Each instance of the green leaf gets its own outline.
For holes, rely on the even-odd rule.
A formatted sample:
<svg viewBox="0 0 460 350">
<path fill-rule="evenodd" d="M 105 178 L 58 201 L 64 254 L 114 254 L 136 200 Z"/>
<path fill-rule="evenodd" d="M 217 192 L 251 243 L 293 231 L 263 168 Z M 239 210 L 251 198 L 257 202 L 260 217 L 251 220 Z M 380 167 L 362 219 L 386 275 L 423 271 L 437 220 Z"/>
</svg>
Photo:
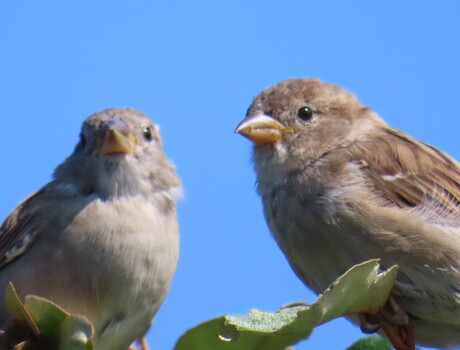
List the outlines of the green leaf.
<svg viewBox="0 0 460 350">
<path fill-rule="evenodd" d="M 39 330 L 40 338 L 47 344 L 53 348 L 56 348 L 59 343 L 60 332 L 59 329 L 61 323 L 70 315 L 55 304 L 48 300 L 37 296 L 30 295 L 25 297 L 24 306 L 33 319 Z"/>
<path fill-rule="evenodd" d="M 340 316 L 366 311 L 375 311 L 382 307 L 388 298 L 395 280 L 397 270 L 395 266 L 384 272 L 379 273 L 379 260 L 372 260 L 353 267 L 337 280 L 310 306 L 297 306 L 284 308 L 274 313 L 253 309 L 245 316 L 232 316 L 228 315 L 209 320 L 192 328 L 180 337 L 174 349 L 179 350 L 218 350 L 222 349 L 255 350 L 282 350 L 308 337 L 315 326 Z"/>
<path fill-rule="evenodd" d="M 370 336 L 362 338 L 358 340 L 345 350 L 392 350 L 392 346 L 388 340 L 378 335 L 373 335 L 375 336 Z"/>
<path fill-rule="evenodd" d="M 385 303 L 389 297 L 390 293 L 395 281 L 397 273 L 397 265 L 383 272 L 379 273 L 380 266 L 379 260 L 375 259 L 356 265 L 349 270 L 335 281 L 311 306 L 308 317 L 316 325 L 326 322 L 339 316 L 353 314 L 364 311 L 373 312 L 379 310 Z"/>
<path fill-rule="evenodd" d="M 32 331 L 37 337 L 40 333 L 39 330 L 28 311 L 27 311 L 19 297 L 12 283 L 9 282 L 5 291 L 4 298 L 6 307 L 8 311 L 15 320 L 20 322 L 25 325 L 32 330 Z"/>
<path fill-rule="evenodd" d="M 78 315 L 72 315 L 63 321 L 60 328 L 61 332 L 61 339 L 60 343 L 59 350 L 93 350 L 92 337 L 94 332 L 93 327 L 89 321 L 85 317 Z"/>
<path fill-rule="evenodd" d="M 20 322 L 21 328 L 31 328 L 36 336 L 29 339 L 24 339 L 24 342 L 17 344 L 18 348 L 25 346 L 31 341 L 37 341 L 48 349 L 71 350 L 93 350 L 92 337 L 94 332 L 92 324 L 85 317 L 77 315 L 71 315 L 54 303 L 46 299 L 32 295 L 26 296 L 23 304 L 19 298 L 12 283 L 9 283 L 5 292 L 5 303 L 8 310 L 15 320 Z"/>
</svg>

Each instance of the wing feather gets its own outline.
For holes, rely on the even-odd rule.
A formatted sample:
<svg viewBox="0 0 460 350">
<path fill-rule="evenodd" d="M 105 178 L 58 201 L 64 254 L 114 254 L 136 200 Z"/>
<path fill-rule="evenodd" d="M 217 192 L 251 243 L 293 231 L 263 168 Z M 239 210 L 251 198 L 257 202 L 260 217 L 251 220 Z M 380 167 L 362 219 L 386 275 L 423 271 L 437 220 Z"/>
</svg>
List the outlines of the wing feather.
<svg viewBox="0 0 460 350">
<path fill-rule="evenodd" d="M 455 217 L 458 224 L 460 220 L 460 165 L 456 161 L 432 146 L 422 143 L 402 132 L 389 128 L 385 128 L 378 134 L 367 140 L 357 142 L 348 149 L 349 160 L 357 162 L 361 165 L 373 189 L 382 195 L 388 203 L 404 208 L 416 208 L 420 210 L 428 206 L 436 211 L 436 217 Z"/>
<path fill-rule="evenodd" d="M 19 203 L 17 207 L 11 212 L 0 227 L 0 269 L 24 253 L 32 245 L 37 233 L 37 227 L 33 224 L 36 213 L 39 208 L 36 204 L 37 198 L 41 198 L 42 189 L 32 194 Z"/>
</svg>

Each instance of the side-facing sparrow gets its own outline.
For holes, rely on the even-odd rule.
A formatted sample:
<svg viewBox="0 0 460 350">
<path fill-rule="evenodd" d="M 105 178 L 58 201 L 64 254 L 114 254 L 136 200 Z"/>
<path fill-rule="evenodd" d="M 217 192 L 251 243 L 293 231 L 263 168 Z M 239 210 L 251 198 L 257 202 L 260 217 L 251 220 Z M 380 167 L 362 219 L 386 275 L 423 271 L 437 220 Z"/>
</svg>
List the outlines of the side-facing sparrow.
<svg viewBox="0 0 460 350">
<path fill-rule="evenodd" d="M 399 265 L 397 281 L 390 300 L 378 321 L 398 349 L 414 348 L 412 326 L 417 344 L 443 348 L 460 346 L 460 167 L 457 162 L 439 150 L 390 127 L 371 110 L 342 88 L 316 79 L 289 79 L 267 89 L 254 98 L 245 118 L 235 130 L 255 143 L 253 159 L 257 177 L 257 190 L 262 198 L 266 220 L 276 240 L 298 277 L 315 292 L 319 293 L 351 266 L 373 258 L 380 258 L 384 267 Z M 362 316 L 362 329 L 379 318 Z"/>
<path fill-rule="evenodd" d="M 144 336 L 169 287 L 175 269 L 178 256 L 178 227 L 174 197 L 180 193 L 181 186 L 174 167 L 163 152 L 158 129 L 145 115 L 133 109 L 116 108 L 104 110 L 91 116 L 83 123 L 80 139 L 74 151 L 55 171 L 53 180 L 19 204 L 0 227 L 0 294 L 4 291 L 8 282 L 12 281 L 20 297 L 33 294 L 52 300 L 69 312 L 85 315 L 95 326 L 95 347 L 99 350 L 126 350 L 133 340 Z M 0 303 L 0 322 L 5 322 L 7 315 L 4 305 Z"/>
</svg>

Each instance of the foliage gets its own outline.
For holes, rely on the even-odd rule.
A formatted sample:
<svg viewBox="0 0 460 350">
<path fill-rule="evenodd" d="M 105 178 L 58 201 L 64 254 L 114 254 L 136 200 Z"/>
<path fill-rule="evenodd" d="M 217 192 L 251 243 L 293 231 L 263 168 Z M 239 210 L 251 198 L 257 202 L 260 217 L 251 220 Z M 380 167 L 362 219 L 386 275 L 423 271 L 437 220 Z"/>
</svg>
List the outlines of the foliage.
<svg viewBox="0 0 460 350">
<path fill-rule="evenodd" d="M 345 350 L 390 350 L 393 348 L 392 347 L 388 340 L 378 335 L 375 335 L 366 337 L 360 339 L 354 343 L 349 347 Z"/>
<path fill-rule="evenodd" d="M 363 312 L 374 312 L 379 310 L 388 299 L 396 277 L 397 266 L 382 272 L 378 260 L 372 260 L 353 267 L 340 277 L 321 295 L 310 305 L 299 303 L 290 304 L 273 313 L 255 309 L 250 310 L 246 316 L 225 315 L 204 322 L 186 331 L 177 341 L 174 350 L 281 350 L 292 349 L 290 346 L 308 338 L 316 326 L 338 317 Z M 19 298 L 11 282 L 5 292 L 5 302 L 12 319 L 11 326 L 0 335 L 0 348 L 8 347 L 17 350 L 40 350 L 47 349 L 70 350 L 93 350 L 93 327 L 85 317 L 68 313 L 52 302 L 33 295 L 26 296 L 23 303 Z M 371 336 L 360 339 L 346 350 L 390 350 L 391 346 L 386 339 L 378 336 Z M 5 338 L 8 343 L 5 347 Z"/>
<path fill-rule="evenodd" d="M 366 311 L 371 312 L 376 311 L 382 307 L 388 298 L 396 277 L 397 267 L 395 266 L 383 272 L 379 272 L 379 260 L 372 260 L 353 267 L 340 277 L 311 305 L 295 305 L 283 308 L 274 313 L 253 309 L 245 316 L 236 316 L 226 315 L 209 320 L 192 328 L 180 337 L 176 344 L 174 350 L 263 350 L 283 350 L 300 341 L 309 337 L 314 327 L 337 317 Z M 359 349 L 359 345 L 353 345 L 352 349 Z M 377 349 L 386 349 L 384 346 Z M 367 340 L 362 340 L 367 344 Z"/>
<path fill-rule="evenodd" d="M 7 344 L 6 346 L 18 350 L 26 349 L 31 350 L 51 349 L 68 350 L 93 350 L 92 338 L 93 334 L 93 327 L 85 317 L 78 315 L 71 315 L 52 302 L 43 298 L 32 295 L 26 296 L 23 303 L 20 299 L 13 286 L 10 282 L 5 292 L 5 300 L 6 306 L 12 318 L 10 325 L 3 335 Z"/>
</svg>

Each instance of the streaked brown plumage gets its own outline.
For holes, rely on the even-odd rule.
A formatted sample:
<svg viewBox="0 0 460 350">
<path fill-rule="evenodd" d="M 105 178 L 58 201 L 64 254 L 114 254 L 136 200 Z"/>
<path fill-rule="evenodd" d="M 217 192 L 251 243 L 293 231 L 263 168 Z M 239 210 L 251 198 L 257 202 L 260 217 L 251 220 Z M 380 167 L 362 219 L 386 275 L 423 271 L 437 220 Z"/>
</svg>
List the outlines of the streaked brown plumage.
<svg viewBox="0 0 460 350">
<path fill-rule="evenodd" d="M 416 342 L 426 345 L 446 348 L 460 346 L 460 167 L 457 162 L 439 150 L 390 127 L 371 110 L 342 88 L 316 79 L 290 79 L 272 86 L 255 97 L 237 131 L 255 143 L 253 157 L 257 178 L 257 189 L 263 201 L 266 219 L 274 236 L 297 275 L 317 293 L 322 292 L 337 277 L 353 265 L 372 258 L 381 258 L 383 266 L 399 265 L 398 279 L 391 297 L 406 311 L 414 325 Z"/>
</svg>

